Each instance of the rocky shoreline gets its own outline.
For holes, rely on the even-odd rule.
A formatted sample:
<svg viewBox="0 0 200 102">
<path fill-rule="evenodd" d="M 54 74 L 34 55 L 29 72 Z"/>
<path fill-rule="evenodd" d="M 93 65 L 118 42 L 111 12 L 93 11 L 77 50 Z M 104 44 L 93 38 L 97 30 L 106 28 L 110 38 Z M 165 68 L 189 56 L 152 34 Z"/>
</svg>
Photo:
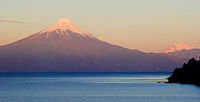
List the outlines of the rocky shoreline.
<svg viewBox="0 0 200 102">
<path fill-rule="evenodd" d="M 168 78 L 168 83 L 176 83 L 187 84 L 191 84 L 200 85 L 200 60 L 197 60 L 193 58 L 189 60 L 188 63 L 184 63 L 184 64 L 181 68 L 177 68 L 173 71 L 172 75 Z"/>
</svg>

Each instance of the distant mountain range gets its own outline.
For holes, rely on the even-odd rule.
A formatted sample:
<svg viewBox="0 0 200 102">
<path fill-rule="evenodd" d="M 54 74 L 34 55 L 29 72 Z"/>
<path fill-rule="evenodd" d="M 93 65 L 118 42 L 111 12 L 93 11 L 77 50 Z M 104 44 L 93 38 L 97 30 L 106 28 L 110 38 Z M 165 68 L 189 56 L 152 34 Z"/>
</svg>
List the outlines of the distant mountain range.
<svg viewBox="0 0 200 102">
<path fill-rule="evenodd" d="M 186 50 L 185 49 L 178 51 L 166 53 L 169 55 L 176 57 L 180 59 L 184 59 L 184 61 L 188 61 L 186 60 L 193 58 L 198 59 L 200 56 L 200 49 L 196 49 L 198 48 L 194 49 Z"/>
<path fill-rule="evenodd" d="M 96 38 L 90 34 L 83 30 L 68 19 L 63 18 L 53 25 L 37 33 L 25 38 L 10 44 L 5 45 L 0 47 L 0 71 L 3 72 L 166 72 L 173 71 L 174 68 L 179 66 L 182 62 L 178 56 L 180 55 L 175 52 L 165 53 L 145 53 L 141 51 L 137 50 L 132 50 L 118 46 L 107 43 Z"/>
<path fill-rule="evenodd" d="M 179 43 L 174 43 L 168 47 L 161 51 L 161 52 L 165 53 L 174 52 L 182 50 L 190 50 L 196 48 L 192 46 L 184 43 L 182 42 L 177 42 Z"/>
<path fill-rule="evenodd" d="M 196 58 L 196 60 L 199 56 L 200 58 L 200 49 L 199 49 L 196 47 L 192 46 L 188 44 L 182 43 L 184 42 L 180 42 L 178 43 L 174 43 L 170 46 L 161 51 L 161 53 L 164 53 L 169 55 L 172 56 L 176 57 L 183 60 L 184 62 L 192 58 Z"/>
</svg>

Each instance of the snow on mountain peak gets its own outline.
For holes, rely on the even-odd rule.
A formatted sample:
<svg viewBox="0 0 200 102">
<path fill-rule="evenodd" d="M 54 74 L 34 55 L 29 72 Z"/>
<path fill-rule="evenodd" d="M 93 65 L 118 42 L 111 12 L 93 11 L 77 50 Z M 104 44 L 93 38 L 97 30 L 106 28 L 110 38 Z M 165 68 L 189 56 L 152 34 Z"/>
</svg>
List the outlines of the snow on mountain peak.
<svg viewBox="0 0 200 102">
<path fill-rule="evenodd" d="M 88 36 L 93 38 L 94 37 L 82 29 L 78 26 L 76 25 L 68 19 L 66 18 L 62 18 L 60 19 L 56 22 L 56 23 L 45 29 L 40 32 L 40 33 L 51 32 L 58 30 L 63 31 L 67 31 L 68 30 L 81 35 L 84 36 Z"/>
<path fill-rule="evenodd" d="M 161 52 L 165 53 L 179 51 L 184 49 L 187 50 L 193 49 L 196 48 L 192 46 L 184 43 L 183 42 L 175 43 L 177 42 L 174 43 L 170 46 L 161 51 Z"/>
</svg>

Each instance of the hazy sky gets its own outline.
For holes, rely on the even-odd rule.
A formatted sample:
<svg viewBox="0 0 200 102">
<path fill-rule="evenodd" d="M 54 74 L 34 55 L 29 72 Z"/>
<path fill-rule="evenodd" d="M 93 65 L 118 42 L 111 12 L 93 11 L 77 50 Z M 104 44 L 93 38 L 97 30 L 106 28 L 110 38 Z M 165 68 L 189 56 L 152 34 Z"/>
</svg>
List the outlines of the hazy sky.
<svg viewBox="0 0 200 102">
<path fill-rule="evenodd" d="M 39 31 L 43 29 L 56 22 L 60 18 L 68 18 L 76 24 L 88 32 L 100 39 L 107 42 L 118 45 L 128 48 L 133 49 L 138 49 L 144 51 L 158 51 L 168 46 L 174 42 L 184 42 L 200 48 L 200 0 L 0 0 L 0 45 L 6 44 L 20 39 L 26 37 Z"/>
</svg>

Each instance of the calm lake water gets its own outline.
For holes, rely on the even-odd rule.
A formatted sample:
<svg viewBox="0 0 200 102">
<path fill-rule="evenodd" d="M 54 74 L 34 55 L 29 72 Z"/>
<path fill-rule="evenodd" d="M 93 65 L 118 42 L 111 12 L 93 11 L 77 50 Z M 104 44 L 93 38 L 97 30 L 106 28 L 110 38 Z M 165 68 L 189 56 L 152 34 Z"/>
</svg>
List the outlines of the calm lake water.
<svg viewBox="0 0 200 102">
<path fill-rule="evenodd" d="M 200 102 L 200 87 L 193 85 L 174 84 L 156 83 L 159 82 L 167 82 L 166 78 L 171 74 L 169 73 L 0 73 L 0 102 Z"/>
</svg>

